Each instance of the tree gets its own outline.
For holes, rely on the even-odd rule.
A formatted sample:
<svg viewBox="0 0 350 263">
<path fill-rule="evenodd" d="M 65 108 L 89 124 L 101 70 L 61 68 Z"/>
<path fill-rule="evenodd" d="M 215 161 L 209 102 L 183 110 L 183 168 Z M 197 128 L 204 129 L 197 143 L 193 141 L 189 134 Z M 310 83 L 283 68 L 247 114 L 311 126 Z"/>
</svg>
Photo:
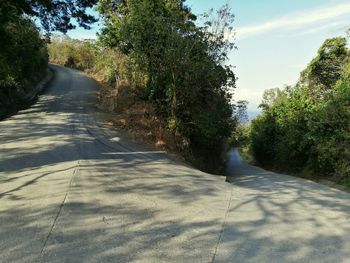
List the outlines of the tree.
<svg viewBox="0 0 350 263">
<path fill-rule="evenodd" d="M 261 108 L 264 110 L 266 110 L 274 104 L 275 102 L 280 100 L 286 95 L 284 91 L 283 91 L 279 88 L 272 88 L 274 89 L 269 89 L 265 90 L 262 97 L 262 101 L 260 105 L 259 104 L 259 108 Z M 287 91 L 288 89 L 286 86 L 285 90 Z"/>
<path fill-rule="evenodd" d="M 106 0 L 102 0 L 98 8 L 103 18 L 104 27 L 100 36 L 100 41 L 106 45 L 116 49 L 128 56 L 129 60 L 140 67 L 147 77 L 147 81 L 144 98 L 155 104 L 159 114 L 167 119 L 169 129 L 188 138 L 190 155 L 202 158 L 202 163 L 213 167 L 218 165 L 223 149 L 223 141 L 230 135 L 233 128 L 232 117 L 231 92 L 235 85 L 235 76 L 230 66 L 226 64 L 228 57 L 228 53 L 234 46 L 231 40 L 227 38 L 232 29 L 233 17 L 227 5 L 218 11 L 216 17 L 208 15 L 202 27 L 197 27 L 194 22 L 196 17 L 185 4 L 183 0 L 127 0 L 112 3 Z"/>
<path fill-rule="evenodd" d="M 164 64 L 165 56 L 169 44 L 175 40 L 177 34 L 185 34 L 190 28 L 194 28 L 193 20 L 196 18 L 184 5 L 183 0 L 169 0 L 165 1 L 161 0 L 127 0 L 114 3 L 107 1 L 101 1 L 98 8 L 103 18 L 105 27 L 102 30 L 100 37 L 101 41 L 109 47 L 116 48 L 136 61 L 148 74 L 148 85 L 149 96 L 160 99 L 161 94 L 163 90 L 159 89 L 164 78 Z"/>
<path fill-rule="evenodd" d="M 23 96 L 43 74 L 47 66 L 47 52 L 45 44 L 33 22 L 26 17 L 18 15 L 15 8 L 10 5 L 6 5 L 2 2 L 0 5 L 0 89 L 0 117 L 5 114 L 15 110 L 20 102 Z"/>
<path fill-rule="evenodd" d="M 0 36 L 1 34 L 0 43 L 0 80 L 12 79 L 19 83 L 20 83 L 25 79 L 29 79 L 44 70 L 47 65 L 47 54 L 44 42 L 41 38 L 39 33 L 33 22 L 29 19 L 25 17 L 16 15 L 16 10 L 13 6 L 2 3 L 0 9 Z"/>
<path fill-rule="evenodd" d="M 250 138 L 252 152 L 256 160 L 261 164 L 271 166 L 287 171 L 312 173 L 318 176 L 331 176 L 350 183 L 350 167 L 349 163 L 350 153 L 350 110 L 350 65 L 349 60 L 350 56 L 345 38 L 338 37 L 326 40 L 320 48 L 317 55 L 310 63 L 306 70 L 302 72 L 301 79 L 297 85 L 281 90 L 276 89 L 265 91 L 263 98 L 263 113 L 252 121 Z"/>
<path fill-rule="evenodd" d="M 323 45 L 319 48 L 317 56 L 313 59 L 305 70 L 301 74 L 300 83 L 307 85 L 314 94 L 316 96 L 322 96 L 330 90 L 331 90 L 335 83 L 340 78 L 345 66 L 349 61 L 349 50 L 347 47 L 347 43 L 346 38 L 342 37 L 338 37 L 334 38 L 328 39 L 322 44 Z"/>
<path fill-rule="evenodd" d="M 248 101 L 244 100 L 239 100 L 241 101 L 237 101 L 236 106 L 235 104 L 234 116 L 238 124 L 246 124 L 249 120 L 247 110 Z"/>
<path fill-rule="evenodd" d="M 11 9 L 18 17 L 23 14 L 31 17 L 35 17 L 39 19 L 44 30 L 48 32 L 55 31 L 59 31 L 65 33 L 69 30 L 76 28 L 72 23 L 72 18 L 76 20 L 79 25 L 84 28 L 90 29 L 89 23 L 90 24 L 97 21 L 93 16 L 86 13 L 86 9 L 94 6 L 99 0 L 2 0 L 0 3 L 0 10 L 7 10 Z M 5 16 L 0 19 L 1 22 L 7 19 L 10 19 L 9 16 Z"/>
</svg>

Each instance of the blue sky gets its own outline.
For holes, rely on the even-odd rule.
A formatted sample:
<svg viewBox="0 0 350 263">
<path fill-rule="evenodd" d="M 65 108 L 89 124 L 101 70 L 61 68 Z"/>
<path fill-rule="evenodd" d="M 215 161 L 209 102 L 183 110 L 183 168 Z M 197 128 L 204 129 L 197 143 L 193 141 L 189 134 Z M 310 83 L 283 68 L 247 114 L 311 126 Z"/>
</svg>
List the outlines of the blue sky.
<svg viewBox="0 0 350 263">
<path fill-rule="evenodd" d="M 344 0 L 256 0 L 187 0 L 186 2 L 195 14 L 200 14 L 212 8 L 216 9 L 226 3 L 230 5 L 236 17 L 234 26 L 236 33 L 236 43 L 238 50 L 233 51 L 230 57 L 230 62 L 235 68 L 235 72 L 238 78 L 235 94 L 235 100 L 245 99 L 249 101 L 249 111 L 253 114 L 258 111 L 257 107 L 260 103 L 262 94 L 265 89 L 294 84 L 297 80 L 300 72 L 315 55 L 322 42 L 327 38 L 341 35 L 345 36 L 346 29 L 350 27 L 350 1 Z M 93 38 L 99 26 L 95 25 L 94 29 L 90 31 L 80 29 L 72 31 L 67 35 L 76 38 Z"/>
</svg>

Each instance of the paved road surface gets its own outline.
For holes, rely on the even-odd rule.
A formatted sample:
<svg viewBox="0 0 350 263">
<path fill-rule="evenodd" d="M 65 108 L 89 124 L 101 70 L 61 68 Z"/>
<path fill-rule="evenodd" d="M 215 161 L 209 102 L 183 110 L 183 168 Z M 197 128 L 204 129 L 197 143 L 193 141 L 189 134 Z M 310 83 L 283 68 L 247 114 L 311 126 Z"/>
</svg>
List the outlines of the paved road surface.
<svg viewBox="0 0 350 263">
<path fill-rule="evenodd" d="M 228 259 L 232 262 L 325 262 L 329 263 L 350 262 L 350 194 L 299 178 L 277 174 L 243 163 L 236 151 L 230 151 L 231 159 L 229 167 L 231 177 L 229 181 L 234 185 L 233 198 L 229 209 L 227 225 L 220 246 L 219 255 L 223 262 Z"/>
<path fill-rule="evenodd" d="M 243 164 L 233 150 L 230 164 L 235 176 L 231 178 L 232 184 L 225 183 L 224 178 L 205 174 L 176 161 L 164 153 L 151 150 L 128 141 L 124 136 L 102 127 L 103 115 L 93 113 L 97 84 L 79 71 L 53 66 L 56 76 L 46 93 L 30 108 L 0 123 L 0 262 L 220 262 L 350 262 L 350 199 L 348 194 L 296 178 L 272 174 Z"/>
</svg>

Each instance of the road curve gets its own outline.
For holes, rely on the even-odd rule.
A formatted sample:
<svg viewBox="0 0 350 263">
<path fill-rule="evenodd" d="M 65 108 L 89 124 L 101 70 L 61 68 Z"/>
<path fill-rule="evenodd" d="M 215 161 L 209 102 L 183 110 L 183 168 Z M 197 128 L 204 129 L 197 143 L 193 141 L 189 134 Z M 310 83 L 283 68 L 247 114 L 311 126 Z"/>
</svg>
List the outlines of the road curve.
<svg viewBox="0 0 350 263">
<path fill-rule="evenodd" d="M 349 194 L 297 178 L 274 174 L 242 163 L 235 151 L 231 152 L 231 184 L 225 183 L 223 178 L 202 173 L 175 160 L 167 155 L 130 142 L 120 134 L 109 130 L 103 126 L 104 116 L 95 110 L 97 84 L 81 72 L 57 66 L 51 66 L 55 73 L 55 77 L 47 91 L 35 105 L 0 123 L 0 262 L 260 262 L 350 262 L 350 198 Z"/>
<path fill-rule="evenodd" d="M 175 161 L 164 153 L 152 151 L 126 141 L 123 137 L 100 127 L 100 115 L 94 114 L 97 83 L 78 71 L 57 66 L 51 66 L 56 75 L 46 93 L 40 97 L 35 105 L 0 123 L 0 262 L 207 262 L 211 261 L 215 254 L 232 189 L 224 182 L 224 178 L 206 174 Z"/>
</svg>

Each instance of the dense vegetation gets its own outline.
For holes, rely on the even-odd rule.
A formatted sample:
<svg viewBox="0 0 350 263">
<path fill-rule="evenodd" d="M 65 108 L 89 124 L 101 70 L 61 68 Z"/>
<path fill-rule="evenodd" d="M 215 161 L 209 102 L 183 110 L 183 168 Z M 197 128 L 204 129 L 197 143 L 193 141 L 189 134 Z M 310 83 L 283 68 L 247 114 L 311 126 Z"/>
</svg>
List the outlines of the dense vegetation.
<svg viewBox="0 0 350 263">
<path fill-rule="evenodd" d="M 227 145 L 226 141 L 235 126 L 232 117 L 231 92 L 235 85 L 235 77 L 230 66 L 226 65 L 228 53 L 234 46 L 227 36 L 231 34 L 233 18 L 229 8 L 225 6 L 216 13 L 207 14 L 202 17 L 203 21 L 195 23 L 197 17 L 187 8 L 182 0 L 128 0 L 116 3 L 109 1 L 101 1 L 98 8 L 102 16 L 104 27 L 99 37 L 99 41 L 94 44 L 82 41 L 63 40 L 53 41 L 49 48 L 52 61 L 65 65 L 81 69 L 87 69 L 104 76 L 104 80 L 112 84 L 127 83 L 138 94 L 140 98 L 153 104 L 156 108 L 157 114 L 167 121 L 167 129 L 185 139 L 178 143 L 179 150 L 188 158 L 204 170 L 215 171 L 223 167 L 223 162 Z"/>
<path fill-rule="evenodd" d="M 75 19 L 79 25 L 89 29 L 89 23 L 96 21 L 93 17 L 85 14 L 86 8 L 90 7 L 98 1 L 96 0 L 67 0 L 63 1 L 47 0 L 38 1 L 30 0 L 2 0 L 0 3 L 0 105 L 0 118 L 17 109 L 23 102 L 23 97 L 43 76 L 47 67 L 48 58 L 46 44 L 46 38 L 42 36 L 31 18 L 35 17 L 40 21 L 43 28 L 49 36 L 50 30 L 56 30 L 64 32 L 75 27 L 71 22 L 71 18 Z"/>
<path fill-rule="evenodd" d="M 230 35 L 233 18 L 227 5 L 217 12 L 217 18 L 207 15 L 202 27 L 198 27 L 195 23 L 196 17 L 185 5 L 183 0 L 126 0 L 115 4 L 108 1 L 100 1 L 99 10 L 102 16 L 104 25 L 100 38 L 102 43 L 117 50 L 128 57 L 130 63 L 136 65 L 145 77 L 146 81 L 143 97 L 157 105 L 158 113 L 164 116 L 167 120 L 169 129 L 186 137 L 188 141 L 188 147 L 186 151 L 189 157 L 194 157 L 194 161 L 205 169 L 212 170 L 221 165 L 224 143 L 225 139 L 229 136 L 233 128 L 231 121 L 232 110 L 229 89 L 235 87 L 235 77 L 230 67 L 225 64 L 229 50 L 234 46 L 225 35 Z"/>
<path fill-rule="evenodd" d="M 0 89 L 0 117 L 16 108 L 17 104 L 21 103 L 21 98 L 43 74 L 47 66 L 48 59 L 45 44 L 41 38 L 37 29 L 31 20 L 25 17 L 11 4 L 5 1 L 0 4 Z"/>
<path fill-rule="evenodd" d="M 250 148 L 257 162 L 265 166 L 272 166 L 284 170 L 320 176 L 332 176 L 341 181 L 350 181 L 350 55 L 346 39 L 341 37 L 327 39 L 320 48 L 317 55 L 301 74 L 300 81 L 293 87 L 287 87 L 283 89 L 273 89 L 265 91 L 261 106 L 263 113 L 251 122 L 250 137 Z"/>
<path fill-rule="evenodd" d="M 41 23 L 42 28 L 49 34 L 52 31 L 59 31 L 65 33 L 69 30 L 74 29 L 76 26 L 72 22 L 73 19 L 80 26 L 86 29 L 90 29 L 90 24 L 97 21 L 96 18 L 91 15 L 87 14 L 86 9 L 94 6 L 99 0 L 1 0 L 1 6 L 7 6 L 11 5 L 12 8 L 16 10 L 17 15 L 23 15 L 26 17 L 37 18 Z"/>
<path fill-rule="evenodd" d="M 0 3 L 0 84 L 1 109 L 8 109 L 10 105 L 19 105 L 24 94 L 28 92 L 43 75 L 47 66 L 47 52 L 46 43 L 50 41 L 50 31 L 60 31 L 64 33 L 75 27 L 72 18 L 80 26 L 86 28 L 97 19 L 86 13 L 86 9 L 96 5 L 100 14 L 103 26 L 97 43 L 86 41 L 59 40 L 54 38 L 49 48 L 51 61 L 97 74 L 106 82 L 112 85 L 127 85 L 142 99 L 155 107 L 157 115 L 165 121 L 167 129 L 173 133 L 175 138 L 182 138 L 178 142 L 178 149 L 202 169 L 213 171 L 223 167 L 223 161 L 225 154 L 226 140 L 234 128 L 234 122 L 232 118 L 231 92 L 235 85 L 235 76 L 227 63 L 229 51 L 234 47 L 231 38 L 233 17 L 227 5 L 217 12 L 203 15 L 199 21 L 182 0 L 126 0 L 122 1 L 96 0 L 44 0 L 40 1 L 28 0 L 9 1 L 5 0 Z M 33 18 L 37 19 L 37 24 L 41 23 L 42 33 L 33 22 Z"/>
</svg>

